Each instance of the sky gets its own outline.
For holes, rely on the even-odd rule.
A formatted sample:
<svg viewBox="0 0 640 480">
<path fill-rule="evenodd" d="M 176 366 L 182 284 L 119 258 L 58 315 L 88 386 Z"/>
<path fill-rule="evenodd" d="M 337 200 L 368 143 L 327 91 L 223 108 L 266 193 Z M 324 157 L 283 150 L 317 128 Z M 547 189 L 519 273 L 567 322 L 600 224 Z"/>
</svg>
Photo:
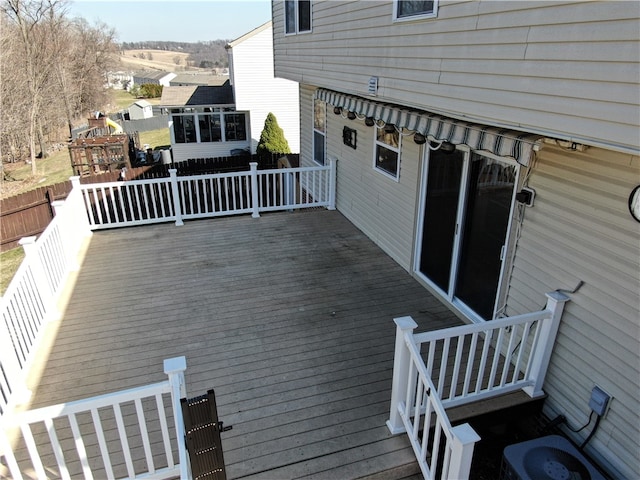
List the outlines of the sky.
<svg viewBox="0 0 640 480">
<path fill-rule="evenodd" d="M 160 40 L 192 43 L 200 41 L 222 40 L 233 40 L 258 27 L 271 19 L 271 0 L 206 0 L 192 1 L 158 0 L 131 1 L 123 0 L 77 0 L 68 2 L 68 17 L 84 17 L 92 25 L 101 22 L 116 30 L 116 42 L 156 41 Z"/>
</svg>

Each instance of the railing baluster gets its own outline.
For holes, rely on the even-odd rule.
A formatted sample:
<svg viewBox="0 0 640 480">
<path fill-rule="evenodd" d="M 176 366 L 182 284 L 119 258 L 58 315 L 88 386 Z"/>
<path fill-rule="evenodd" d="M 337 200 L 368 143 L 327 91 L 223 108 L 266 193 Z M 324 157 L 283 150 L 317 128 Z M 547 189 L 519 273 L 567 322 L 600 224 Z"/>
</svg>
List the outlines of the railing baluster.
<svg viewBox="0 0 640 480">
<path fill-rule="evenodd" d="M 135 196 L 136 210 L 135 208 L 136 213 L 132 220 L 141 220 L 144 218 L 143 215 L 143 211 L 142 213 L 143 207 L 142 203 L 140 200 L 140 188 L 143 188 L 142 185 L 134 185 L 132 188 L 134 192 Z"/>
<path fill-rule="evenodd" d="M 417 438 L 418 436 L 419 427 L 421 415 L 421 409 L 422 399 L 424 391 L 424 386 L 419 374 L 417 380 L 415 387 L 414 410 L 413 429 L 412 434 L 413 438 Z"/>
<path fill-rule="evenodd" d="M 511 382 L 514 383 L 519 380 L 519 376 L 520 366 L 522 362 L 522 358 L 524 357 L 528 338 L 531 325 L 531 322 L 527 322 L 523 327 L 523 331 L 519 341 L 519 346 L 515 347 L 520 349 L 519 350 L 515 365 Z"/>
<path fill-rule="evenodd" d="M 74 441 L 85 479 L 89 480 L 93 479 L 92 472 L 88 461 L 86 449 L 85 447 L 75 414 L 68 415 L 68 419 L 71 428 Z"/>
<path fill-rule="evenodd" d="M 444 390 L 444 383 L 448 366 L 448 358 L 450 342 L 450 338 L 446 338 L 443 343 L 443 347 L 442 356 L 440 364 L 440 367 L 437 390 L 441 399 L 442 397 L 442 393 Z"/>
<path fill-rule="evenodd" d="M 477 346 L 478 332 L 474 332 L 471 336 L 471 339 L 469 347 L 468 358 L 466 366 L 465 376 L 462 391 L 462 396 L 466 396 L 468 395 L 474 363 L 475 363 L 475 355 Z"/>
<path fill-rule="evenodd" d="M 458 378 L 460 370 L 465 336 L 461 335 L 457 337 L 455 360 L 454 361 L 454 367 L 451 382 L 449 398 L 452 399 L 454 398 L 456 393 L 457 387 Z"/>
<path fill-rule="evenodd" d="M 91 413 L 92 419 L 98 442 L 104 467 L 105 467 L 106 475 L 107 478 L 114 478 L 114 474 L 108 449 L 101 420 L 97 408 L 91 408 Z"/>
<path fill-rule="evenodd" d="M 164 405 L 162 394 L 155 394 L 156 405 L 159 416 L 160 428 L 162 436 L 165 454 L 165 458 L 167 459 L 169 469 L 175 467 L 171 446 L 171 441 L 166 418 Z"/>
<path fill-rule="evenodd" d="M 498 333 L 498 337 L 496 343 L 492 363 L 488 385 L 488 389 L 490 390 L 494 388 L 495 380 L 501 356 L 502 346 L 504 334 L 504 328 L 500 328 Z"/>
<path fill-rule="evenodd" d="M 35 470 L 37 478 L 47 478 L 42 461 L 39 454 L 37 450 L 36 444 L 32 433 L 30 425 L 28 423 L 21 425 L 22 435 L 28 450 L 31 460 L 33 466 Z"/>
<path fill-rule="evenodd" d="M 480 365 L 478 371 L 475 393 L 479 393 L 482 388 L 482 384 L 484 383 L 484 378 L 489 349 L 493 336 L 493 330 L 489 330 L 484 332 L 483 346 Z"/>
<path fill-rule="evenodd" d="M 508 376 L 509 367 L 511 364 L 511 360 L 512 356 L 515 346 L 515 338 L 516 340 L 518 329 L 519 331 L 518 325 L 513 326 L 509 335 L 509 340 L 506 353 L 505 351 L 503 369 L 500 380 L 500 387 L 504 387 L 506 380 Z"/>
<path fill-rule="evenodd" d="M 134 403 L 135 407 L 139 425 L 141 438 L 143 443 L 143 450 L 144 450 L 147 467 L 149 473 L 155 473 L 155 468 L 153 460 L 149 438 L 144 411 L 140 398 L 135 398 Z"/>
<path fill-rule="evenodd" d="M 133 465 L 130 448 L 122 414 L 120 403 L 113 404 L 113 410 L 115 415 L 116 423 L 120 441 L 122 448 L 122 452 L 124 457 L 128 475 L 131 478 L 135 477 L 135 471 Z"/>
</svg>

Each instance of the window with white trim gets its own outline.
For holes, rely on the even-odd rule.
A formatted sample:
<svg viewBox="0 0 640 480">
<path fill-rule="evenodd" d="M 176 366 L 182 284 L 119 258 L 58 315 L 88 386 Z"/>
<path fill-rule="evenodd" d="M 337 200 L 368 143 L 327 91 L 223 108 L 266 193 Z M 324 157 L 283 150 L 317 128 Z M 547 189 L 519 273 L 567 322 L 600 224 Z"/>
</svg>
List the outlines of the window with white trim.
<svg viewBox="0 0 640 480">
<path fill-rule="evenodd" d="M 384 127 L 375 126 L 374 168 L 384 174 L 398 181 L 400 166 L 400 147 L 401 137 L 397 129 L 393 128 L 393 132 L 386 131 Z"/>
<path fill-rule="evenodd" d="M 423 18 L 431 18 L 437 16 L 437 11 L 438 1 L 436 0 L 427 1 L 413 0 L 394 0 L 393 9 L 393 17 L 394 21 L 415 20 Z"/>
<path fill-rule="evenodd" d="M 293 34 L 309 32 L 311 31 L 311 0 L 285 0 L 284 4 L 285 8 L 285 34 Z"/>
<path fill-rule="evenodd" d="M 313 134 L 313 160 L 320 165 L 325 165 L 326 124 L 326 102 L 319 99 L 314 99 L 314 111 Z"/>
<path fill-rule="evenodd" d="M 175 143 L 199 143 L 243 141 L 247 141 L 247 117 L 245 112 L 236 112 L 230 107 L 223 108 L 217 107 L 201 107 L 195 108 L 186 107 L 170 109 L 173 125 Z"/>
</svg>

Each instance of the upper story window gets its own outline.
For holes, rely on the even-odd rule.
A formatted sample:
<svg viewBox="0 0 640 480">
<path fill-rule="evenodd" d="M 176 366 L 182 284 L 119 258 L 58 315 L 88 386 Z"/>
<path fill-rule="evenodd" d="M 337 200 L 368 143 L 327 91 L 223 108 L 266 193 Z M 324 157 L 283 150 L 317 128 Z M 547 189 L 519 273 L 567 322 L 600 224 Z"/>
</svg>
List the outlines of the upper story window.
<svg viewBox="0 0 640 480">
<path fill-rule="evenodd" d="M 285 34 L 291 34 L 302 33 L 311 31 L 311 0 L 285 0 Z"/>
<path fill-rule="evenodd" d="M 314 114 L 313 137 L 313 147 L 314 161 L 322 165 L 325 165 L 325 152 L 326 130 L 326 104 L 323 100 L 315 99 L 314 102 Z"/>
<path fill-rule="evenodd" d="M 393 131 L 388 131 L 383 127 L 375 126 L 375 147 L 374 152 L 375 156 L 374 161 L 374 168 L 386 175 L 391 177 L 396 180 L 399 180 L 400 158 L 400 144 L 401 138 L 397 129 L 393 128 Z"/>
<path fill-rule="evenodd" d="M 428 18 L 437 16 L 437 0 L 426 1 L 414 0 L 394 0 L 394 6 L 393 17 L 395 21 L 414 20 L 424 18 Z"/>
</svg>

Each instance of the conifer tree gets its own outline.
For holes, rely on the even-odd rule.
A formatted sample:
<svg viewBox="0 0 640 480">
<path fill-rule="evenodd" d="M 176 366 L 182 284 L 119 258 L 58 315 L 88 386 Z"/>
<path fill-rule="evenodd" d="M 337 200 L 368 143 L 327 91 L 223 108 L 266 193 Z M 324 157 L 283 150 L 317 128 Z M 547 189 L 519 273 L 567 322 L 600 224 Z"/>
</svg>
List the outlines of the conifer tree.
<svg viewBox="0 0 640 480">
<path fill-rule="evenodd" d="M 291 153 L 288 143 L 284 135 L 283 129 L 279 126 L 276 118 L 273 113 L 269 112 L 265 120 L 265 122 L 256 151 L 257 154 L 270 153 Z"/>
</svg>

